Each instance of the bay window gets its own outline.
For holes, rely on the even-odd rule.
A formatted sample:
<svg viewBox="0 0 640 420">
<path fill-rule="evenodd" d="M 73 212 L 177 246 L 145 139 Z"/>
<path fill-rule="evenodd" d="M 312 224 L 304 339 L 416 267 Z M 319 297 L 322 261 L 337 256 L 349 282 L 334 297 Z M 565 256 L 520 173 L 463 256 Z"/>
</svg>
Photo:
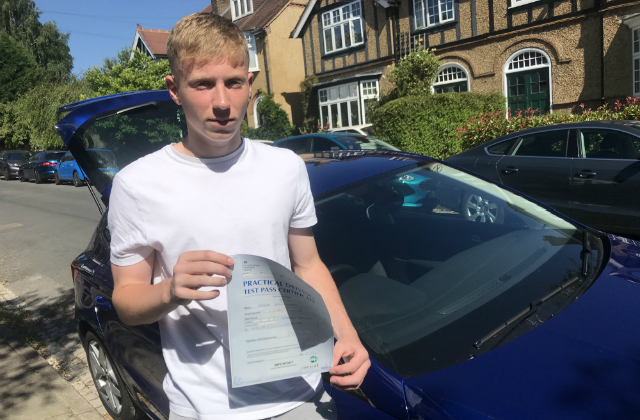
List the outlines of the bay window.
<svg viewBox="0 0 640 420">
<path fill-rule="evenodd" d="M 325 54 L 363 44 L 364 40 L 363 30 L 364 26 L 362 18 L 361 1 L 356 1 L 324 13 L 322 15 L 322 30 Z"/>
<path fill-rule="evenodd" d="M 321 120 L 321 125 L 332 129 L 362 125 L 366 123 L 366 110 L 372 101 L 377 101 L 379 97 L 378 80 L 368 80 L 370 81 L 354 82 L 322 89 L 318 91 Z"/>
<path fill-rule="evenodd" d="M 421 29 L 452 21 L 454 21 L 454 0 L 413 0 L 415 24 L 416 29 Z"/>
</svg>

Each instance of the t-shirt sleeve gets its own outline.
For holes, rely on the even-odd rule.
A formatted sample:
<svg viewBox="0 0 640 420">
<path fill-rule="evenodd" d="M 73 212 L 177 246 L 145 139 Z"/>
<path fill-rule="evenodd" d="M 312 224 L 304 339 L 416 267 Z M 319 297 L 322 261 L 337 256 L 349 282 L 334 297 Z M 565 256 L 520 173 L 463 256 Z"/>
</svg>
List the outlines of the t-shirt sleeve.
<svg viewBox="0 0 640 420">
<path fill-rule="evenodd" d="M 310 186 L 308 174 L 303 160 L 296 156 L 298 165 L 298 170 L 296 188 L 297 188 L 296 193 L 297 197 L 293 217 L 291 218 L 290 227 L 299 228 L 311 227 L 317 223 L 314 201 Z"/>
<path fill-rule="evenodd" d="M 112 263 L 119 266 L 130 266 L 143 260 L 151 254 L 154 250 L 149 244 L 146 236 L 143 216 L 133 192 L 122 178 L 117 175 L 114 180 L 109 202 L 108 224 L 111 236 L 110 250 Z"/>
</svg>

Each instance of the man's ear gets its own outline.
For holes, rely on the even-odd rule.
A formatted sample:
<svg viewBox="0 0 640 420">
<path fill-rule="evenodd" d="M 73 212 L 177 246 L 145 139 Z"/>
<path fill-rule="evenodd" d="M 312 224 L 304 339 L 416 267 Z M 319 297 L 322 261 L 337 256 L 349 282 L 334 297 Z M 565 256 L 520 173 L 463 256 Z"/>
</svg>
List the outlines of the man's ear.
<svg viewBox="0 0 640 420">
<path fill-rule="evenodd" d="M 171 75 L 167 75 L 165 78 L 165 82 L 168 90 L 172 98 L 177 105 L 181 105 L 181 102 L 178 95 L 178 82 L 176 78 Z"/>
</svg>

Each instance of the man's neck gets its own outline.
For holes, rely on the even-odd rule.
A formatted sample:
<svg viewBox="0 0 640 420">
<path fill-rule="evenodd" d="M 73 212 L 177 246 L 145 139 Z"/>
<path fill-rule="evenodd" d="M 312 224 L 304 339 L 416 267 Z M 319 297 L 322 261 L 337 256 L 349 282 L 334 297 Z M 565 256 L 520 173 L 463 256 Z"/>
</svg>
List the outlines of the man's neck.
<svg viewBox="0 0 640 420">
<path fill-rule="evenodd" d="M 205 141 L 199 141 L 192 139 L 188 136 L 184 138 L 182 142 L 173 145 L 176 151 L 187 156 L 204 159 L 209 158 L 219 158 L 230 154 L 237 150 L 242 144 L 242 139 L 239 133 L 232 140 L 220 147 L 205 143 Z"/>
</svg>

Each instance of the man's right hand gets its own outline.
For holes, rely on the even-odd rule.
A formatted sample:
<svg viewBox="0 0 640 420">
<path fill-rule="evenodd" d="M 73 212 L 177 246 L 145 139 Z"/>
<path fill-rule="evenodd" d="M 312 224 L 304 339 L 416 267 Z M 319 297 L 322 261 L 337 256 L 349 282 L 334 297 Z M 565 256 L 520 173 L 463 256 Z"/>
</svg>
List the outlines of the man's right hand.
<svg viewBox="0 0 640 420">
<path fill-rule="evenodd" d="M 149 324 L 159 320 L 178 306 L 187 304 L 193 300 L 205 300 L 217 298 L 221 292 L 217 290 L 199 290 L 200 288 L 221 287 L 227 285 L 226 277 L 231 275 L 229 267 L 233 265 L 233 260 L 226 255 L 211 251 L 191 251 L 181 254 L 173 271 L 173 276 L 155 284 L 150 282 L 155 262 L 155 251 L 141 262 L 128 266 L 118 266 L 112 263 L 112 270 L 114 282 L 113 303 L 121 320 L 126 324 L 131 325 Z"/>
<path fill-rule="evenodd" d="M 169 281 L 169 303 L 181 305 L 185 305 L 194 300 L 207 300 L 216 298 L 220 295 L 220 291 L 216 290 L 203 291 L 198 289 L 206 287 L 221 287 L 226 286 L 227 282 L 226 277 L 230 277 L 232 273 L 229 268 L 234 264 L 233 259 L 226 255 L 211 251 L 189 251 L 181 254 L 173 270 L 173 276 Z"/>
</svg>

